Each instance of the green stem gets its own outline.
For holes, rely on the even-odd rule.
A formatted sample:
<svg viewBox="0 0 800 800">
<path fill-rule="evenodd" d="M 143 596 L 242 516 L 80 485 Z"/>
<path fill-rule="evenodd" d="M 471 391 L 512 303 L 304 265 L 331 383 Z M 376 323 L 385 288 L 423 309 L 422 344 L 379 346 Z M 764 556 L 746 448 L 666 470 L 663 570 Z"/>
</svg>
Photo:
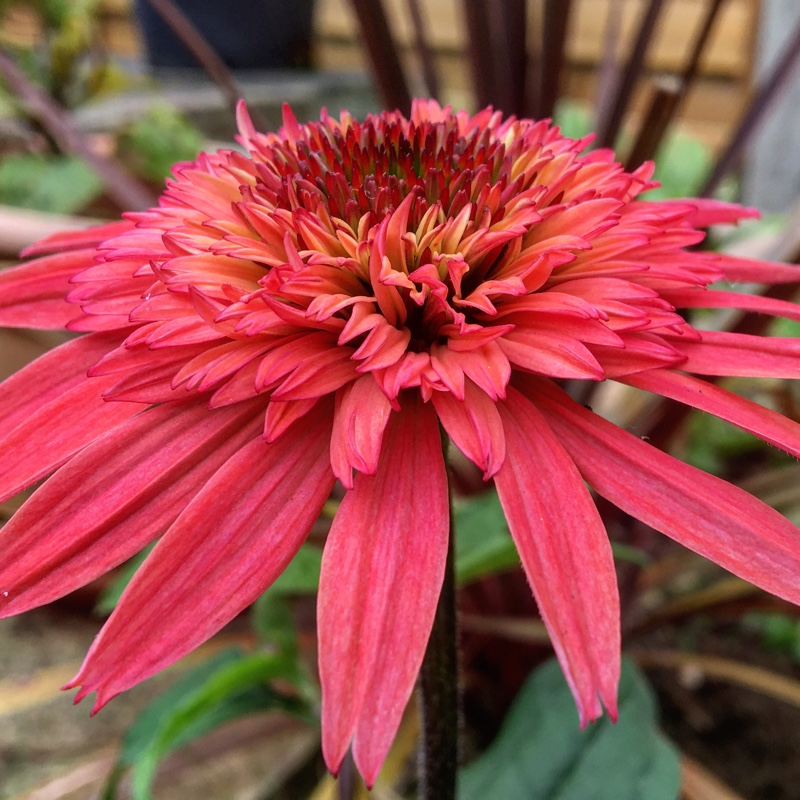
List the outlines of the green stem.
<svg viewBox="0 0 800 800">
<path fill-rule="evenodd" d="M 421 669 L 418 695 L 422 733 L 419 766 L 419 800 L 455 800 L 458 756 L 459 706 L 457 666 L 457 635 L 456 618 L 453 519 L 451 502 L 450 533 L 444 579 L 433 626 Z"/>
</svg>

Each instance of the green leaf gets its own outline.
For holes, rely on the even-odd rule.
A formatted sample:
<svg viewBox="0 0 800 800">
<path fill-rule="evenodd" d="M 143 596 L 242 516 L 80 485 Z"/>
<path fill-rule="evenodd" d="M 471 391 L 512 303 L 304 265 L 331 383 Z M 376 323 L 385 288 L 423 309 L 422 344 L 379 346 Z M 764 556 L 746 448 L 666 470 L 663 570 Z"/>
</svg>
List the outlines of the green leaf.
<svg viewBox="0 0 800 800">
<path fill-rule="evenodd" d="M 480 495 L 457 501 L 454 512 L 456 535 L 456 573 L 459 584 L 464 585 L 488 575 L 495 574 L 517 567 L 520 563 L 518 552 L 509 531 L 497 493 L 493 489 Z M 612 542 L 612 551 L 617 561 L 628 561 L 644 567 L 651 562 L 650 556 L 639 548 Z"/>
<path fill-rule="evenodd" d="M 175 163 L 195 159 L 203 146 L 203 136 L 191 122 L 175 108 L 166 104 L 158 104 L 120 134 L 117 145 L 118 155 L 130 169 L 150 181 L 159 182 L 169 175 Z"/>
<path fill-rule="evenodd" d="M 510 535 L 503 511 L 496 491 L 492 490 L 457 503 L 454 510 L 454 520 L 456 535 L 455 555 L 457 580 L 461 585 L 469 583 L 487 575 L 501 572 L 519 565 L 519 556 Z"/>
<path fill-rule="evenodd" d="M 711 165 L 710 151 L 699 141 L 679 131 L 666 137 L 655 156 L 656 170 L 653 178 L 661 183 L 661 187 L 647 193 L 646 197 L 649 201 L 669 198 L 693 196 L 699 188 Z"/>
<path fill-rule="evenodd" d="M 731 460 L 759 450 L 765 447 L 762 441 L 752 434 L 713 415 L 699 411 L 694 411 L 690 414 L 688 429 L 689 433 L 687 449 L 683 457 L 685 461 L 707 472 L 720 475 L 730 466 Z"/>
<path fill-rule="evenodd" d="M 303 700 L 281 694 L 270 687 L 269 682 L 278 678 L 294 681 L 297 676 L 297 664 L 283 654 L 245 653 L 239 649 L 231 649 L 222 652 L 193 670 L 162 694 L 141 713 L 126 734 L 118 761 L 118 768 L 133 767 L 132 789 L 135 800 L 150 800 L 152 784 L 161 760 L 171 751 L 235 718 L 272 709 L 282 709 L 311 720 L 311 711 Z"/>
<path fill-rule="evenodd" d="M 619 697 L 619 722 L 614 726 L 606 716 L 580 732 L 574 702 L 557 663 L 554 658 L 535 671 L 520 691 L 496 740 L 485 754 L 460 772 L 459 800 L 632 800 L 675 800 L 679 790 L 679 764 L 676 752 L 657 727 L 654 696 L 645 680 L 630 662 L 624 662 Z"/>
<path fill-rule="evenodd" d="M 282 594 L 312 594 L 317 592 L 321 567 L 322 553 L 321 549 L 312 545 L 304 544 L 293 558 L 284 571 L 267 591 Z"/>
<path fill-rule="evenodd" d="M 258 635 L 263 641 L 275 644 L 281 652 L 295 659 L 297 655 L 297 634 L 286 597 L 269 589 L 257 599 L 252 608 L 253 616 L 253 625 Z"/>
<path fill-rule="evenodd" d="M 5 157 L 0 162 L 0 203 L 20 207 L 55 213 L 76 213 L 84 208 L 101 193 L 102 183 L 90 168 L 78 159 L 67 156 L 46 157 L 30 154 L 19 154 Z"/>
<path fill-rule="evenodd" d="M 613 556 L 616 561 L 628 562 L 643 568 L 647 567 L 652 563 L 653 559 L 649 554 L 640 548 L 634 546 L 616 542 L 611 542 L 611 547 Z"/>
</svg>

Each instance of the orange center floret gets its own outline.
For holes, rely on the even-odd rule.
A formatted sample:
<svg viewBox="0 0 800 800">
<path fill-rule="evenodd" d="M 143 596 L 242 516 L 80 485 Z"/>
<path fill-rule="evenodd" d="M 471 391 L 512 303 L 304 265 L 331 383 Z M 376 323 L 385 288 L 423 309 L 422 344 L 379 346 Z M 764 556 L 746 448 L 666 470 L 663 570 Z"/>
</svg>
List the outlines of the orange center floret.
<svg viewBox="0 0 800 800">
<path fill-rule="evenodd" d="M 463 398 L 467 379 L 495 399 L 504 396 L 513 367 L 555 378 L 603 379 L 624 370 L 678 363 L 681 358 L 669 338 L 693 333 L 660 292 L 664 286 L 703 286 L 716 275 L 695 258 L 682 273 L 674 268 L 675 254 L 703 237 L 686 222 L 690 209 L 643 203 L 634 198 L 650 186 L 648 167 L 628 174 L 603 151 L 583 154 L 586 142 L 567 139 L 546 123 L 506 119 L 488 110 L 473 117 L 419 106 L 411 121 L 396 113 L 356 121 L 347 115 L 301 126 L 289 115 L 281 135 L 259 134 L 242 118 L 242 141 L 250 153 L 221 152 L 179 169 L 157 210 L 133 216 L 137 229 L 107 244 L 107 260 L 125 266 L 142 278 L 142 295 L 131 304 L 130 321 L 143 324 L 97 373 L 141 347 L 174 348 L 161 364 L 172 389 L 216 390 L 211 403 L 226 403 L 266 391 L 279 402 L 309 402 L 370 373 L 394 406 L 401 390 L 417 386 L 426 400 L 441 391 Z M 116 311 L 121 305 L 111 283 L 90 282 L 72 296 L 94 314 L 104 301 Z M 131 254 L 141 238 L 150 235 L 150 267 Z M 114 396 L 130 397 L 132 377 Z M 659 266 L 660 260 L 671 265 L 667 285 Z"/>
</svg>

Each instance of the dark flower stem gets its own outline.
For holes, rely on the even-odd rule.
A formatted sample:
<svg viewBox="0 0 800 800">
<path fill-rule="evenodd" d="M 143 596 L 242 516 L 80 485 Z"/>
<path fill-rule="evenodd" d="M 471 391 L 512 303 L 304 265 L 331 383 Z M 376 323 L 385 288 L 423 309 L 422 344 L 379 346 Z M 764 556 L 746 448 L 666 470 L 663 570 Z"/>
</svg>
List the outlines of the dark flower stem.
<svg viewBox="0 0 800 800">
<path fill-rule="evenodd" d="M 458 760 L 458 740 L 459 718 L 458 701 L 456 605 L 455 599 L 454 536 L 452 508 L 451 501 L 450 532 L 445 574 L 434 623 L 421 669 L 418 694 L 422 730 L 419 763 L 419 785 L 418 796 L 420 800 L 454 800 L 456 793 L 456 779 Z"/>
<path fill-rule="evenodd" d="M 356 794 L 356 775 L 352 752 L 348 751 L 342 764 L 338 775 L 337 786 L 337 796 L 338 800 L 353 800 Z"/>
</svg>

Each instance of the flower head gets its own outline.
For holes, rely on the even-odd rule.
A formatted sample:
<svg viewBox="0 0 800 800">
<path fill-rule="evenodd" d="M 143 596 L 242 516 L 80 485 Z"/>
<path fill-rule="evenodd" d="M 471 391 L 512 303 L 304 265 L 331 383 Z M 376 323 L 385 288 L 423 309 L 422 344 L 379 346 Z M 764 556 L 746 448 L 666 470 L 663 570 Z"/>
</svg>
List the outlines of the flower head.
<svg viewBox="0 0 800 800">
<path fill-rule="evenodd" d="M 325 545 L 318 607 L 324 753 L 335 772 L 352 742 L 358 767 L 371 782 L 383 763 L 421 664 L 443 576 L 449 525 L 448 487 L 439 429 L 496 484 L 523 565 L 584 722 L 615 711 L 619 663 L 619 604 L 610 545 L 586 483 L 627 512 L 771 592 L 800 603 L 798 529 L 750 495 L 666 455 L 570 399 L 560 380 L 619 381 L 712 412 L 795 454 L 800 454 L 798 425 L 693 375 L 798 376 L 800 345 L 796 341 L 696 330 L 676 308 L 731 307 L 800 319 L 797 305 L 706 287 L 719 279 L 769 282 L 798 281 L 798 269 L 688 249 L 702 240 L 704 226 L 753 216 L 749 210 L 712 201 L 645 202 L 638 197 L 652 185 L 650 165 L 628 174 L 604 149 L 590 152 L 546 123 L 504 118 L 488 108 L 474 116 L 416 101 L 410 119 L 390 112 L 359 122 L 346 115 L 300 126 L 288 109 L 279 134 L 258 134 L 240 109 L 241 152 L 218 152 L 178 166 L 157 208 L 88 231 L 53 236 L 28 251 L 36 259 L 0 275 L 0 324 L 84 332 L 0 385 L 5 460 L 0 469 L 2 499 L 50 474 L 2 532 L 0 614 L 12 615 L 53 600 L 111 569 L 160 537 L 70 685 L 97 692 L 96 708 L 205 641 L 264 591 L 298 551 L 337 479 L 347 489 Z"/>
</svg>

